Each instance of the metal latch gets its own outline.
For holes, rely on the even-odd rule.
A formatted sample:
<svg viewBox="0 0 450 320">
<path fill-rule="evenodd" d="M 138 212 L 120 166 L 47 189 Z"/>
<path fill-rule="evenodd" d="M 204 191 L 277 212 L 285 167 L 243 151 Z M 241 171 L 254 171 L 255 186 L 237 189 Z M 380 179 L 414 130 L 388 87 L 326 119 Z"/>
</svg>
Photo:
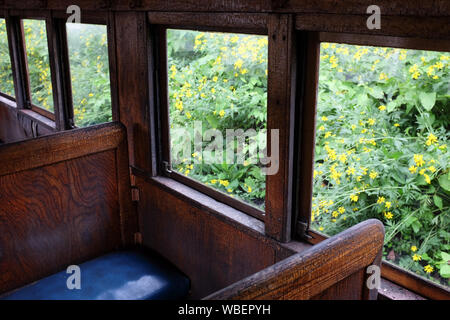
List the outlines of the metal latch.
<svg viewBox="0 0 450 320">
<path fill-rule="evenodd" d="M 164 161 L 162 162 L 163 164 L 163 169 L 165 173 L 170 175 L 172 172 L 171 167 L 168 161 Z"/>
<path fill-rule="evenodd" d="M 298 221 L 296 230 L 298 235 L 303 239 L 308 240 L 312 239 L 313 237 L 308 234 L 308 224 L 304 222 L 300 221 Z"/>
</svg>

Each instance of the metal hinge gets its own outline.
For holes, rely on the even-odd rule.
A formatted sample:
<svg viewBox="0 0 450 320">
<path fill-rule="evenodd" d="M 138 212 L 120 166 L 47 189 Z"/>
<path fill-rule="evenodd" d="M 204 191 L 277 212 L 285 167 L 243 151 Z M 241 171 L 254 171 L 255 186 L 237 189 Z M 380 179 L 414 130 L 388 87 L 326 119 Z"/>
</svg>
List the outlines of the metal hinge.
<svg viewBox="0 0 450 320">
<path fill-rule="evenodd" d="M 140 232 L 136 232 L 135 234 L 134 232 L 134 240 L 135 244 L 142 244 L 142 234 Z"/>
<path fill-rule="evenodd" d="M 298 221 L 296 231 L 298 236 L 299 235 L 302 239 L 307 240 L 313 239 L 312 238 L 308 233 L 309 228 L 307 223 L 300 221 Z"/>
<path fill-rule="evenodd" d="M 170 175 L 172 172 L 171 167 L 168 161 L 164 161 L 162 162 L 163 166 L 163 170 L 166 174 Z"/>
<path fill-rule="evenodd" d="M 139 191 L 139 189 L 135 186 L 131 186 L 131 189 L 132 201 L 137 202 L 140 200 Z"/>
</svg>

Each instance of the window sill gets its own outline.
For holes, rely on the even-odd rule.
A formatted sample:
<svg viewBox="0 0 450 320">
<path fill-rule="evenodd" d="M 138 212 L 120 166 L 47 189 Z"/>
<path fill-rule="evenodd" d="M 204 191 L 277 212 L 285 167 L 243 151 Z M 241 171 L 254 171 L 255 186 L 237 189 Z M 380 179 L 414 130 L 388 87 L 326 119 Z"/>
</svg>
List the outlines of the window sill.
<svg viewBox="0 0 450 320">
<path fill-rule="evenodd" d="M 138 177 L 142 178 L 148 182 L 156 185 L 168 192 L 198 208 L 211 214 L 225 222 L 229 223 L 239 229 L 250 233 L 259 238 L 263 237 L 266 238 L 264 230 L 264 223 L 261 221 L 228 205 L 218 201 L 192 188 L 173 179 L 161 176 L 152 177 L 139 169 L 132 167 L 132 174 Z"/>
</svg>

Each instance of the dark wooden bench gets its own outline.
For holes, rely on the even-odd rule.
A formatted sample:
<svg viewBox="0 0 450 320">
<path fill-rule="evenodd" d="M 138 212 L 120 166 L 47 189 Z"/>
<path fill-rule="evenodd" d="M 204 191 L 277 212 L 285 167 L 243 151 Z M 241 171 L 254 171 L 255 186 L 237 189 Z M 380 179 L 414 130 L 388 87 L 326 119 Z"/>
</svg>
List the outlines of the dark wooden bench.
<svg viewBox="0 0 450 320">
<path fill-rule="evenodd" d="M 124 126 L 113 123 L 54 134 L 44 137 L 0 146 L 0 292 L 7 299 L 177 299 L 185 297 L 189 290 L 189 280 L 178 270 L 156 254 L 134 250 L 134 235 L 137 230 L 137 218 L 133 209 L 131 200 L 127 145 Z M 81 269 L 81 290 L 69 290 L 65 280 L 71 275 L 65 272 L 68 265 L 79 265 Z"/>
</svg>

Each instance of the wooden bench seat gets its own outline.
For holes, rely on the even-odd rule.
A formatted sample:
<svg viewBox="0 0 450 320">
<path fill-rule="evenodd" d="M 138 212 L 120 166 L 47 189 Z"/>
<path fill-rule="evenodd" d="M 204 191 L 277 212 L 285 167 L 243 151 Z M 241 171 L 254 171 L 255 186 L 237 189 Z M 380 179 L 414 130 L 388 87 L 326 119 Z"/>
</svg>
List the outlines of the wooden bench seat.
<svg viewBox="0 0 450 320">
<path fill-rule="evenodd" d="M 80 289 L 68 289 L 67 282 L 72 275 L 64 270 L 5 295 L 1 299 L 8 300 L 176 300 L 185 298 L 189 291 L 189 279 L 169 263 L 157 255 L 148 252 L 134 251 L 120 251 L 107 254 L 79 265 L 80 269 Z"/>
</svg>

